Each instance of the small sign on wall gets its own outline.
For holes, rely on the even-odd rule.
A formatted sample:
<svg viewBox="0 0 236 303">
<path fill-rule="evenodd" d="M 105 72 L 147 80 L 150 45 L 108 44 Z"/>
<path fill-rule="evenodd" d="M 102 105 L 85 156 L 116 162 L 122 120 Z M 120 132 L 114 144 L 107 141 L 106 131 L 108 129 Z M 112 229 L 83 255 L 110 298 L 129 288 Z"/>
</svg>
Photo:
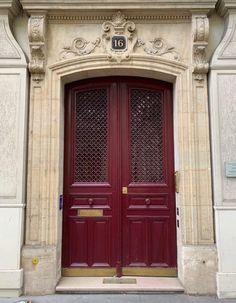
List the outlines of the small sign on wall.
<svg viewBox="0 0 236 303">
<path fill-rule="evenodd" d="M 112 37 L 112 49 L 116 51 L 123 51 L 127 49 L 127 40 L 125 36 L 117 35 L 113 36 Z"/>
<path fill-rule="evenodd" d="M 236 161 L 230 161 L 225 162 L 225 173 L 226 177 L 236 177 Z"/>
</svg>

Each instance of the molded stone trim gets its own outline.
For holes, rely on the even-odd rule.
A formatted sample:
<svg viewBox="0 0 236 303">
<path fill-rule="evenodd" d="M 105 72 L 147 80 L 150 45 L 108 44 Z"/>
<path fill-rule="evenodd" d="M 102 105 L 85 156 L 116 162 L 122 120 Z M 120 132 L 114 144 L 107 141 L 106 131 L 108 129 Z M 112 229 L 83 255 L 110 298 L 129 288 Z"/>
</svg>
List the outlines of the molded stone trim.
<svg viewBox="0 0 236 303">
<path fill-rule="evenodd" d="M 80 11 L 75 15 L 70 12 L 66 11 L 62 14 L 61 12 L 55 13 L 50 13 L 49 11 L 48 19 L 50 23 L 71 23 L 82 22 L 91 23 L 99 21 L 107 21 L 112 19 L 111 15 L 104 12 L 100 14 L 92 14 L 92 11 L 88 14 L 84 14 Z M 157 20 L 161 22 L 165 22 L 171 20 L 178 22 L 191 22 L 191 14 L 187 12 L 179 13 L 170 11 L 170 12 L 161 13 L 158 11 L 154 15 L 153 12 L 147 12 L 144 14 L 137 15 L 133 15 L 127 12 L 126 17 L 128 20 L 142 22 L 151 22 Z"/>
<path fill-rule="evenodd" d="M 221 16 L 226 16 L 229 12 L 230 11 L 234 9 L 236 9 L 236 1 L 232 0 L 219 0 L 216 5 L 216 8 L 218 12 L 220 15 Z"/>
<path fill-rule="evenodd" d="M 26 59 L 24 54 L 22 50 L 16 41 L 11 31 L 9 23 L 9 17 L 6 10 L 6 13 L 1 15 L 0 13 L 0 38 L 1 42 L 0 47 L 0 67 L 8 67 L 13 66 L 17 67 L 21 66 L 22 67 L 26 67 Z"/>
<path fill-rule="evenodd" d="M 88 9 L 92 10 L 99 9 L 120 9 L 121 7 L 125 9 L 172 9 L 210 9 L 215 7 L 217 0 L 207 0 L 199 2 L 192 0 L 158 0 L 160 1 L 153 0 L 149 0 L 144 2 L 143 0 L 138 0 L 130 2 L 125 0 L 107 1 L 106 2 L 99 0 L 80 0 L 82 1 L 74 0 L 70 0 L 66 1 L 62 0 L 50 0 L 52 1 L 44 0 L 36 0 L 38 1 L 30 0 L 21 0 L 24 9 L 31 10 L 36 8 L 39 9 Z"/>
<path fill-rule="evenodd" d="M 10 15 L 15 16 L 16 16 L 20 13 L 21 9 L 22 9 L 21 4 L 19 0 L 1 0 L 0 3 L 0 10 L 6 9 Z"/>
</svg>

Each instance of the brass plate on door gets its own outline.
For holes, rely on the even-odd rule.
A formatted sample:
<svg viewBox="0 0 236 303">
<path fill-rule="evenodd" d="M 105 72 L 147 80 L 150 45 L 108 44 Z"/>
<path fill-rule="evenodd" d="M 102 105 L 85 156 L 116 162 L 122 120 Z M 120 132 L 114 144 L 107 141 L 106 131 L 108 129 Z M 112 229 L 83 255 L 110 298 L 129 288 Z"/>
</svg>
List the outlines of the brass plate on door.
<svg viewBox="0 0 236 303">
<path fill-rule="evenodd" d="M 175 268 L 170 267 L 166 268 L 160 267 L 151 268 L 143 267 L 123 267 L 122 270 L 122 274 L 126 276 L 141 276 L 160 277 L 176 277 L 177 275 L 177 269 Z"/>
<path fill-rule="evenodd" d="M 112 277 L 116 275 L 116 268 L 112 268 L 112 267 L 110 268 L 62 268 L 62 276 L 67 277 L 108 277 Z"/>
<path fill-rule="evenodd" d="M 122 275 L 125 276 L 136 276 L 163 277 L 176 277 L 177 275 L 177 269 L 175 268 L 164 268 L 158 267 L 154 268 L 136 267 L 123 267 L 122 270 Z M 91 276 L 110 277 L 114 277 L 116 274 L 116 268 L 112 267 L 108 268 L 62 268 L 62 276 L 67 277 L 87 277 Z"/>
<path fill-rule="evenodd" d="M 83 209 L 81 210 L 82 209 L 78 210 L 77 215 L 80 217 L 102 217 L 103 215 L 103 210 L 101 209 Z"/>
</svg>

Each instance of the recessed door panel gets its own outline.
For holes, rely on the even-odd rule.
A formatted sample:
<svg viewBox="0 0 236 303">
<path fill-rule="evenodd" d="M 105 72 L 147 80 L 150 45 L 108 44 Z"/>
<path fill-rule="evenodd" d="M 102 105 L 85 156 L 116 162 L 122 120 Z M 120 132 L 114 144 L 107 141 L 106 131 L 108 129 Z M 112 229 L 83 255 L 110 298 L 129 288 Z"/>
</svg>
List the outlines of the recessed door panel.
<svg viewBox="0 0 236 303">
<path fill-rule="evenodd" d="M 143 218 L 127 218 L 128 224 L 127 236 L 128 240 L 126 244 L 126 247 L 124 251 L 124 266 L 148 266 L 147 262 L 148 258 L 147 253 L 147 223 L 145 219 Z"/>
<path fill-rule="evenodd" d="M 161 218 L 150 219 L 149 231 L 150 239 L 149 237 L 150 245 L 150 266 L 168 266 L 169 263 L 170 265 L 170 259 L 169 246 L 168 248 L 169 243 L 168 234 L 169 234 L 168 225 L 170 224 L 169 219 L 170 218 L 163 217 Z"/>
<path fill-rule="evenodd" d="M 77 82 L 67 85 L 65 105 L 65 148 L 63 238 L 63 262 L 64 272 L 68 273 L 70 268 L 87 269 L 93 276 L 97 273 L 93 270 L 98 269 L 98 275 L 105 273 L 101 269 L 112 269 L 105 274 L 134 274 L 142 274 L 139 269 L 143 267 L 143 275 L 156 274 L 165 275 L 164 268 L 172 269 L 168 273 L 175 273 L 176 263 L 176 253 L 173 144 L 172 85 L 167 83 L 147 79 L 122 77 L 111 77 Z"/>
<path fill-rule="evenodd" d="M 89 266 L 87 257 L 88 255 L 88 222 L 85 220 L 79 220 L 76 218 L 70 218 L 69 221 L 69 230 L 73 232 L 72 241 L 69 242 L 70 258 L 70 266 Z"/>
</svg>

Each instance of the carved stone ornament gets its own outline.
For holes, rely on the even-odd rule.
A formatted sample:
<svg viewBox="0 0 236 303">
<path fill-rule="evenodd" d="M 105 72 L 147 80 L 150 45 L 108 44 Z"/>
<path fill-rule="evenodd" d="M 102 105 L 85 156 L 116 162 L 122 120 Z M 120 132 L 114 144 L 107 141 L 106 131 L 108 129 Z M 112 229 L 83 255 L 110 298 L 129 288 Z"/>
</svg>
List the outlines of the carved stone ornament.
<svg viewBox="0 0 236 303">
<path fill-rule="evenodd" d="M 206 48 L 208 44 L 209 30 L 209 21 L 206 15 L 202 15 L 200 16 L 194 16 L 193 19 L 193 73 L 198 75 L 195 75 L 195 79 L 198 81 L 203 81 L 204 79 L 203 74 L 207 74 L 207 73 L 209 69 L 209 65 L 206 59 Z"/>
<path fill-rule="evenodd" d="M 173 59 L 176 60 L 180 60 L 180 56 L 173 46 L 171 46 L 161 38 L 156 38 L 152 41 L 144 42 L 143 40 L 139 39 L 138 38 L 137 45 L 138 47 L 142 47 L 145 52 L 150 55 L 156 55 L 161 56 L 169 53 L 173 55 Z"/>
<path fill-rule="evenodd" d="M 66 46 L 64 47 L 62 53 L 61 51 L 60 58 L 61 60 L 71 58 L 76 56 L 87 55 L 93 52 L 96 47 L 100 45 L 101 39 L 99 38 L 95 39 L 97 40 L 91 41 L 89 42 L 82 38 L 76 38 L 72 43 L 72 45 L 70 46 Z"/>
<path fill-rule="evenodd" d="M 103 33 L 102 37 L 102 41 L 104 50 L 108 55 L 108 59 L 111 61 L 115 61 L 120 62 L 124 60 L 130 60 L 130 53 L 132 52 L 137 41 L 137 37 L 135 25 L 133 21 L 127 21 L 124 15 L 119 11 L 112 17 L 112 21 L 107 21 L 102 24 Z M 125 47 L 116 49 L 112 44 L 115 37 L 119 37 L 123 40 Z"/>
<path fill-rule="evenodd" d="M 45 16 L 31 16 L 29 20 L 28 27 L 28 32 L 30 45 L 31 59 L 29 65 L 29 70 L 32 75 L 34 80 L 38 81 L 42 79 L 43 75 L 45 72 Z"/>
<path fill-rule="evenodd" d="M 170 55 L 172 56 L 174 60 L 180 60 L 180 56 L 174 47 L 169 45 L 164 39 L 160 38 L 155 38 L 154 40 L 146 42 L 138 38 L 134 22 L 126 20 L 125 16 L 119 11 L 114 15 L 113 14 L 112 20 L 106 21 L 102 24 L 102 29 L 103 33 L 101 39 L 99 37 L 92 41 L 88 41 L 81 37 L 77 38 L 72 42 L 70 46 L 64 46 L 63 50 L 60 54 L 60 60 L 64 60 L 78 56 L 86 55 L 90 54 L 95 51 L 96 48 L 102 46 L 103 51 L 107 54 L 108 60 L 118 62 L 119 62 L 131 59 L 131 54 L 135 51 L 135 47 L 141 47 L 146 54 L 159 56 Z"/>
</svg>

